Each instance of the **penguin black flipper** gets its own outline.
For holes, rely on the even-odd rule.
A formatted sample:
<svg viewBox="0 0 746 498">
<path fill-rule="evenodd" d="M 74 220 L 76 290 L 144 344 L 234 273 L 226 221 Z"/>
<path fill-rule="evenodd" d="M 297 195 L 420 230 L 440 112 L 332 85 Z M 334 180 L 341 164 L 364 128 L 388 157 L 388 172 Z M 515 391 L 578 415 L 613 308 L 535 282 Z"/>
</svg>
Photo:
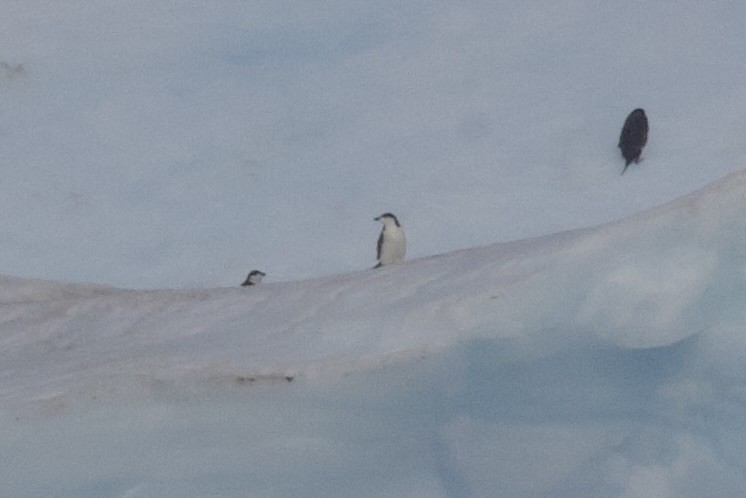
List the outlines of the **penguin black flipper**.
<svg viewBox="0 0 746 498">
<path fill-rule="evenodd" d="M 403 262 L 406 251 L 406 237 L 396 216 L 389 212 L 374 218 L 375 221 L 380 221 L 383 226 L 377 242 L 377 258 L 380 266 Z"/>
</svg>

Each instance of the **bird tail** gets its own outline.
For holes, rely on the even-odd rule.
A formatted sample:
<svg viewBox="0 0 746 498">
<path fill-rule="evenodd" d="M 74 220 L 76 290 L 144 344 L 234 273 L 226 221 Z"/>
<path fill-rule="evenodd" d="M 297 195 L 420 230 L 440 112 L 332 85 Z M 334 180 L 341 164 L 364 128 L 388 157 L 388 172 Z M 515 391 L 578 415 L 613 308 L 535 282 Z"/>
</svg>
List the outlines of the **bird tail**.
<svg viewBox="0 0 746 498">
<path fill-rule="evenodd" d="M 371 269 L 375 269 L 379 268 L 383 266 L 381 262 L 378 263 L 378 264 L 371 268 Z"/>
</svg>

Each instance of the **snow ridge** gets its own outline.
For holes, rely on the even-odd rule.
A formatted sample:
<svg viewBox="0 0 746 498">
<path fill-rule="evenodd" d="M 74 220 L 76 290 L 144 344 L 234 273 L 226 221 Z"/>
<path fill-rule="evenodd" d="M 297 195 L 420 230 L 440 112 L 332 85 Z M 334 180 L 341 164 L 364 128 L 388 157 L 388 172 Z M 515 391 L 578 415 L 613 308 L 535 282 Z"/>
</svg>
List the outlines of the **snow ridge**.
<svg viewBox="0 0 746 498">
<path fill-rule="evenodd" d="M 79 384 L 78 374 L 118 379 L 120 385 L 127 376 L 166 378 L 185 376 L 257 379 L 316 375 L 323 370 L 354 370 L 440 350 L 468 338 L 504 339 L 517 350 L 547 353 L 582 340 L 625 348 L 650 348 L 670 345 L 740 316 L 739 293 L 744 262 L 738 257 L 746 216 L 746 173 L 740 172 L 688 196 L 629 219 L 595 228 L 466 250 L 410 261 L 403 265 L 284 284 L 265 284 L 249 289 L 130 291 L 99 286 L 66 284 L 4 277 L 0 283 L 0 300 L 4 309 L 0 324 L 5 369 L 30 380 L 23 396 L 7 386 L 17 379 L 4 374 L 4 397 L 34 397 L 37 389 L 59 390 L 61 385 Z"/>
</svg>

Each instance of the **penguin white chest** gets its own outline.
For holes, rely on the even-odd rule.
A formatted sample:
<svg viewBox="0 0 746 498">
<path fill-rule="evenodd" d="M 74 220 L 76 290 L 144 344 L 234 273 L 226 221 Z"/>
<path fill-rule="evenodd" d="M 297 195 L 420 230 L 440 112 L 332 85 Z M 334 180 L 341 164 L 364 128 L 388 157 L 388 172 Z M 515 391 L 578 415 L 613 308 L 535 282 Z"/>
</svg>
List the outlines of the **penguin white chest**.
<svg viewBox="0 0 746 498">
<path fill-rule="evenodd" d="M 380 263 L 384 265 L 398 263 L 403 261 L 406 253 L 406 239 L 403 231 L 400 227 L 394 226 L 388 226 L 383 229 L 382 235 L 383 239 L 381 247 L 381 251 L 379 259 Z"/>
</svg>

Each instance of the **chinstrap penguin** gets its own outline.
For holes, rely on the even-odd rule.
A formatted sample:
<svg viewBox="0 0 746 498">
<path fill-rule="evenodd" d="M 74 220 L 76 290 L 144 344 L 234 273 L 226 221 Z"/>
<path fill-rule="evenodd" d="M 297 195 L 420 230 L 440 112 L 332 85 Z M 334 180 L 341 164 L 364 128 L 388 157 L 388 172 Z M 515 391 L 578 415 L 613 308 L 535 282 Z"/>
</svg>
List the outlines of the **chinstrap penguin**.
<svg viewBox="0 0 746 498">
<path fill-rule="evenodd" d="M 251 286 L 261 283 L 262 279 L 266 274 L 259 270 L 252 270 L 248 275 L 244 282 L 240 285 L 245 286 Z"/>
<path fill-rule="evenodd" d="M 632 111 L 626 119 L 620 137 L 618 146 L 626 162 L 622 173 L 623 175 L 627 168 L 632 162 L 639 163 L 641 154 L 647 142 L 649 127 L 647 118 L 643 109 L 639 108 Z"/>
<path fill-rule="evenodd" d="M 384 265 L 399 263 L 403 261 L 406 253 L 406 240 L 404 232 L 397 218 L 391 213 L 385 213 L 374 219 L 376 221 L 380 221 L 383 225 L 377 244 L 377 254 L 378 264 L 373 268 L 378 268 Z"/>
</svg>

